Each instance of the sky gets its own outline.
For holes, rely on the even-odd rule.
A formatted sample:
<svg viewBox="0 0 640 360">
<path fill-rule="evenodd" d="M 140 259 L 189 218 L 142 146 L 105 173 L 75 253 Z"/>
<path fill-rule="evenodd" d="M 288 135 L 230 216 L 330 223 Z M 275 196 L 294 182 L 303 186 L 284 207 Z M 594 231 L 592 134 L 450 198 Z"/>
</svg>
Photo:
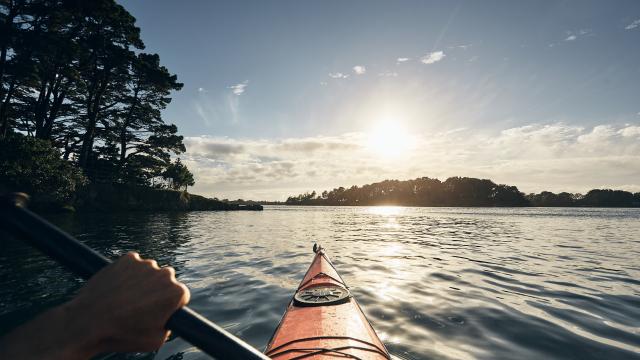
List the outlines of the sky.
<svg viewBox="0 0 640 360">
<path fill-rule="evenodd" d="M 185 84 L 163 114 L 166 121 L 177 124 L 188 151 L 180 156 L 196 176 L 195 193 L 229 199 L 284 200 L 288 195 L 394 179 L 461 176 L 477 177 L 517 186 L 522 192 L 556 191 L 585 192 L 593 188 L 614 188 L 640 192 L 640 1 L 553 1 L 549 0 L 523 1 L 354 1 L 182 1 L 118 1 L 135 16 L 148 52 L 160 53 L 161 62 Z"/>
</svg>

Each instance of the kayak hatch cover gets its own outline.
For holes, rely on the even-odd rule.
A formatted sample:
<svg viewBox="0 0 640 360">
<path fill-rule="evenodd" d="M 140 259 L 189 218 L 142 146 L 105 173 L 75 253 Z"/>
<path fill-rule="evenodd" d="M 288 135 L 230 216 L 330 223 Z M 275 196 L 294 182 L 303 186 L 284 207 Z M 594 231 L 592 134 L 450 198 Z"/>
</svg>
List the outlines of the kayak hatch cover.
<svg viewBox="0 0 640 360">
<path fill-rule="evenodd" d="M 314 245 L 315 257 L 266 348 L 265 354 L 273 359 L 281 360 L 304 359 L 353 359 L 372 360 L 391 359 L 388 352 L 354 298 L 350 294 L 347 286 L 330 261 L 321 247 Z"/>
</svg>

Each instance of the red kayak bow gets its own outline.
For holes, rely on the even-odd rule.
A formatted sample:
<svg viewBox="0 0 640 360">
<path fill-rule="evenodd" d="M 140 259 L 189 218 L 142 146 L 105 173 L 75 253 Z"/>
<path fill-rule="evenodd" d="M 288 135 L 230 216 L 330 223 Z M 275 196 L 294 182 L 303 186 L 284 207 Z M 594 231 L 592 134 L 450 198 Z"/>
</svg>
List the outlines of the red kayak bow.
<svg viewBox="0 0 640 360">
<path fill-rule="evenodd" d="M 351 295 L 347 286 L 321 248 L 314 245 L 315 257 L 288 307 L 265 352 L 270 358 L 279 360 L 302 359 L 352 359 L 375 360 L 390 359 L 390 355 L 370 324 L 356 301 Z"/>
</svg>

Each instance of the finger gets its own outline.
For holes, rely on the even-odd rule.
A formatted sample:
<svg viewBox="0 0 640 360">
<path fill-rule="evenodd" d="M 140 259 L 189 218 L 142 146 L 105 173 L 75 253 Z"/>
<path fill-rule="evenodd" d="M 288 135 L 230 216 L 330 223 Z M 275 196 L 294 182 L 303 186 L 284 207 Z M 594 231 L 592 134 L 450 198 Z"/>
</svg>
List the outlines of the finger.
<svg viewBox="0 0 640 360">
<path fill-rule="evenodd" d="M 176 310 L 185 306 L 189 302 L 190 298 L 190 292 L 188 288 L 183 284 L 175 280 L 174 279 L 170 285 L 164 292 L 165 297 L 165 301 L 166 306 L 169 306 L 171 313 Z"/>
<path fill-rule="evenodd" d="M 150 259 L 145 259 L 147 260 L 143 260 L 143 264 L 144 263 L 148 265 L 154 269 L 160 269 L 156 260 Z"/>
<path fill-rule="evenodd" d="M 130 252 L 129 252 L 123 256 L 126 259 L 130 260 L 141 261 L 141 257 L 140 257 L 139 253 L 135 252 L 136 251 L 132 251 Z"/>
<path fill-rule="evenodd" d="M 154 351 L 160 348 L 168 339 L 170 335 L 170 331 L 166 330 L 163 329 L 159 335 L 159 336 L 154 338 L 150 338 L 149 343 L 149 347 L 147 351 Z"/>
<path fill-rule="evenodd" d="M 167 266 L 166 267 L 162 267 L 161 270 L 162 274 L 166 276 L 172 281 L 176 280 L 175 279 L 175 270 L 173 267 Z"/>
<path fill-rule="evenodd" d="M 191 294 L 187 286 L 180 282 L 177 282 L 177 285 L 181 288 L 181 292 L 182 292 L 180 301 L 178 303 L 178 308 L 182 308 L 183 307 L 189 303 Z"/>
</svg>

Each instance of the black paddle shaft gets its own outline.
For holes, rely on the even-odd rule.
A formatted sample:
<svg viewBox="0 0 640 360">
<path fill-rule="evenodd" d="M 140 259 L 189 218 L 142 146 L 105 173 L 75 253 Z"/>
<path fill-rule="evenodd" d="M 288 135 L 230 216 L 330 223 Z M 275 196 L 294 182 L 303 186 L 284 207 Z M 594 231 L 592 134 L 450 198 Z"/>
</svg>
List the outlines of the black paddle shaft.
<svg viewBox="0 0 640 360">
<path fill-rule="evenodd" d="M 63 265 L 76 274 L 87 279 L 112 262 L 108 259 L 27 209 L 19 201 L 0 201 L 0 228 L 18 238 L 26 240 L 33 246 Z M 205 318 L 196 312 L 185 306 L 174 313 L 167 322 L 166 327 L 174 333 L 212 357 L 220 359 L 245 360 L 260 359 L 264 360 L 269 358 L 246 343 Z"/>
</svg>

